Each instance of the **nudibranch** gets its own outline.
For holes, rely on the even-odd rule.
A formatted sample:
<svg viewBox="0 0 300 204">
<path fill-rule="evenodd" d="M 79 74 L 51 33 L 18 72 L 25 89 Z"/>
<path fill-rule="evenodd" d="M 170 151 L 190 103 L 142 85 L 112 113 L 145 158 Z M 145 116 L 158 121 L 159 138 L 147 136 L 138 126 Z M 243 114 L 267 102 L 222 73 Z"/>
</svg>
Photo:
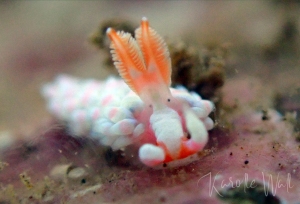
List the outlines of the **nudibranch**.
<svg viewBox="0 0 300 204">
<path fill-rule="evenodd" d="M 214 125 L 213 121 L 208 116 L 214 108 L 212 101 L 204 100 L 197 94 L 189 91 L 183 87 L 171 88 L 171 63 L 168 49 L 162 37 L 153 29 L 149 25 L 148 20 L 144 17 L 141 21 L 141 26 L 135 30 L 135 39 L 128 33 L 108 28 L 107 34 L 111 41 L 111 52 L 114 63 L 122 79 L 111 77 L 104 81 L 91 80 L 82 80 L 64 75 L 59 75 L 54 82 L 44 85 L 42 92 L 44 96 L 48 101 L 48 108 L 58 119 L 65 121 L 69 129 L 75 137 L 87 135 L 105 145 L 109 146 L 114 150 L 122 149 L 129 145 L 139 146 L 139 158 L 141 162 L 150 167 L 160 167 L 165 166 L 172 167 L 186 164 L 197 159 L 197 153 L 203 149 L 208 140 L 208 130 L 212 129 Z"/>
</svg>

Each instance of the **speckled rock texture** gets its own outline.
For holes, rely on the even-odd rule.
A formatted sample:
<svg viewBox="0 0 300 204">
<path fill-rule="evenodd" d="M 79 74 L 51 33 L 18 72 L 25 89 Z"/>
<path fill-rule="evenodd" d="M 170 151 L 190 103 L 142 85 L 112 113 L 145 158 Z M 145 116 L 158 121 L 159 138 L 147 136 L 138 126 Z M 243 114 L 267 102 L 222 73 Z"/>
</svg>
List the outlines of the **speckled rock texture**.
<svg viewBox="0 0 300 204">
<path fill-rule="evenodd" d="M 242 80 L 238 79 L 232 79 L 224 88 L 224 106 L 228 109 L 228 119 L 220 119 L 218 126 L 210 132 L 210 140 L 204 151 L 199 153 L 199 160 L 189 165 L 173 169 L 154 170 L 137 164 L 133 155 L 131 159 L 125 158 L 131 156 L 128 152 L 118 155 L 119 159 L 112 163 L 106 162 L 112 157 L 105 157 L 107 150 L 87 139 L 76 139 L 69 136 L 61 125 L 49 121 L 39 127 L 34 140 L 30 142 L 20 141 L 3 153 L 2 160 L 9 164 L 1 170 L 0 178 L 3 186 L 2 194 L 4 201 L 21 199 L 27 202 L 36 201 L 53 202 L 59 200 L 63 200 L 68 203 L 80 203 L 84 201 L 95 203 L 100 200 L 104 202 L 131 203 L 135 202 L 160 203 L 223 203 L 227 201 L 234 203 L 242 203 L 248 200 L 254 203 L 297 203 L 300 189 L 299 162 L 299 145 L 296 141 L 292 124 L 275 111 L 270 109 L 263 111 L 254 108 L 259 103 L 254 100 L 263 92 L 268 90 L 259 84 L 259 80 L 255 81 L 261 87 L 257 89 L 251 85 L 253 80 Z M 70 173 L 76 167 L 86 169 L 80 178 L 72 179 Z M 61 165 L 71 163 L 74 167 L 69 169 L 61 168 L 60 172 L 50 173 L 56 165 Z M 29 178 L 31 185 L 22 183 L 18 173 L 23 173 L 24 170 Z M 241 96 L 238 90 L 242 85 L 248 90 L 247 94 Z M 55 179 L 55 174 L 65 174 L 66 178 Z M 9 195 L 7 185 L 13 185 L 14 189 Z M 239 105 L 228 103 L 235 98 Z M 42 185 L 44 192 L 39 192 Z M 243 101 L 243 105 L 239 104 L 238 101 Z M 128 162 L 121 162 L 122 158 Z M 46 127 L 50 128 L 45 132 Z"/>
</svg>

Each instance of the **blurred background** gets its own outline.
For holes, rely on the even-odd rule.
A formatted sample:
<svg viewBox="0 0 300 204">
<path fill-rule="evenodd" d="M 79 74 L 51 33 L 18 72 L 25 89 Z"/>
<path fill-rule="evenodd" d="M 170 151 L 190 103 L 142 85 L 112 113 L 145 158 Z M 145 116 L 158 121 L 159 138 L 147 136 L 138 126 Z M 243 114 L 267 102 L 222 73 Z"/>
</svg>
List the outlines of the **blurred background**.
<svg viewBox="0 0 300 204">
<path fill-rule="evenodd" d="M 230 45 L 230 54 L 227 62 L 226 73 L 228 78 L 238 76 L 248 77 L 253 76 L 263 79 L 266 84 L 276 84 L 278 92 L 285 92 L 287 87 L 295 87 L 295 90 L 288 89 L 292 92 L 300 88 L 299 71 L 299 33 L 300 25 L 299 4 L 295 1 L 168 1 L 25 1 L 0 1 L 0 134 L 10 132 L 20 131 L 23 135 L 28 135 L 45 118 L 49 116 L 45 108 L 45 103 L 39 93 L 41 85 L 51 80 L 60 73 L 68 73 L 76 76 L 103 79 L 110 73 L 102 61 L 107 57 L 105 52 L 99 50 L 88 42 L 88 36 L 95 31 L 100 23 L 115 17 L 131 21 L 137 24 L 144 15 L 149 19 L 150 23 L 160 34 L 168 39 L 175 40 L 179 39 L 191 44 L 200 46 L 226 43 Z"/>
</svg>

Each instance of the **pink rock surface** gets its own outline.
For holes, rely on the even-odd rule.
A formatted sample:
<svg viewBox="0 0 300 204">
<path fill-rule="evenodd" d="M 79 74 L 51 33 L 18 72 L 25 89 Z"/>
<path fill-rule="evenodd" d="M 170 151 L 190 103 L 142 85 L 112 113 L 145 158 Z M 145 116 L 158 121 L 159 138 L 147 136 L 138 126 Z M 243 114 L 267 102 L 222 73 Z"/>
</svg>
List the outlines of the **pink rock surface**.
<svg viewBox="0 0 300 204">
<path fill-rule="evenodd" d="M 250 195 L 249 191 L 253 189 L 262 194 L 266 192 L 257 190 L 261 184 L 269 194 L 264 202 L 252 201 L 256 203 L 268 203 L 269 199 L 277 203 L 296 203 L 299 199 L 298 193 L 300 189 L 299 160 L 299 145 L 293 136 L 293 126 L 288 122 L 282 120 L 280 115 L 276 111 L 268 110 L 266 114 L 255 110 L 244 99 L 244 106 L 248 106 L 247 112 L 237 106 L 230 114 L 230 118 L 227 122 L 230 126 L 224 126 L 225 121 L 220 121 L 220 126 L 210 132 L 210 139 L 205 151 L 199 154 L 199 160 L 189 165 L 173 169 L 155 170 L 130 164 L 126 166 L 114 165 L 108 165 L 104 158 L 103 147 L 99 146 L 88 140 L 70 137 L 61 126 L 49 122 L 40 127 L 34 140 L 30 142 L 21 141 L 5 152 L 2 160 L 10 164 L 1 171 L 0 178 L 3 187 L 12 184 L 15 188 L 15 193 L 18 198 L 27 202 L 36 198 L 37 189 L 27 190 L 21 182 L 18 174 L 25 171 L 35 186 L 39 186 L 43 181 L 44 176 L 48 176 L 55 164 L 73 163 L 78 166 L 88 167 L 90 173 L 89 178 L 76 184 L 54 182 L 56 187 L 49 190 L 51 197 L 50 203 L 58 200 L 73 203 L 80 203 L 84 201 L 96 203 L 100 200 L 104 202 L 131 203 L 223 203 L 222 199 L 229 196 L 230 188 L 234 188 L 240 184 L 243 192 L 249 192 L 244 195 L 235 196 L 234 200 L 242 199 Z M 238 93 L 235 88 L 241 80 L 237 79 L 235 85 L 230 88 L 223 89 L 234 93 L 224 92 L 224 96 L 233 96 Z M 89 188 L 98 184 L 102 185 L 94 191 L 88 191 Z M 251 93 L 254 97 L 261 94 L 258 90 Z M 79 191 L 87 191 L 80 195 Z M 47 127 L 48 131 L 42 131 Z M 39 201 L 43 201 L 42 197 Z"/>
</svg>

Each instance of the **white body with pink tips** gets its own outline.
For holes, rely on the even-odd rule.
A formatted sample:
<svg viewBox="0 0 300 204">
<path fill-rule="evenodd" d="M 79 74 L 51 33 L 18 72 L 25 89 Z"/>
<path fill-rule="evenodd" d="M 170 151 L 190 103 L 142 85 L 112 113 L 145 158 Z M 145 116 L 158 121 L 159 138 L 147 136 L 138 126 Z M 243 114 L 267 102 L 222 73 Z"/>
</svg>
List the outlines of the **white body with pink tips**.
<svg viewBox="0 0 300 204">
<path fill-rule="evenodd" d="M 163 40 L 149 25 L 147 18 L 142 18 L 141 27 L 136 30 L 136 41 L 129 33 L 117 32 L 110 28 L 106 32 L 112 41 L 111 45 L 113 60 L 123 80 L 110 77 L 106 81 L 86 80 L 81 80 L 63 75 L 59 76 L 53 83 L 47 84 L 43 87 L 42 92 L 44 96 L 48 101 L 48 110 L 60 119 L 66 122 L 71 134 L 80 136 L 89 135 L 103 144 L 110 146 L 115 150 L 120 149 L 132 144 L 140 146 L 139 157 L 144 164 L 151 167 L 183 165 L 192 161 L 196 154 L 203 149 L 208 140 L 208 130 L 213 129 L 213 122 L 208 116 L 214 107 L 210 101 L 202 100 L 200 96 L 194 93 L 189 93 L 183 86 L 176 89 L 170 88 L 171 65 L 168 50 Z"/>
</svg>

